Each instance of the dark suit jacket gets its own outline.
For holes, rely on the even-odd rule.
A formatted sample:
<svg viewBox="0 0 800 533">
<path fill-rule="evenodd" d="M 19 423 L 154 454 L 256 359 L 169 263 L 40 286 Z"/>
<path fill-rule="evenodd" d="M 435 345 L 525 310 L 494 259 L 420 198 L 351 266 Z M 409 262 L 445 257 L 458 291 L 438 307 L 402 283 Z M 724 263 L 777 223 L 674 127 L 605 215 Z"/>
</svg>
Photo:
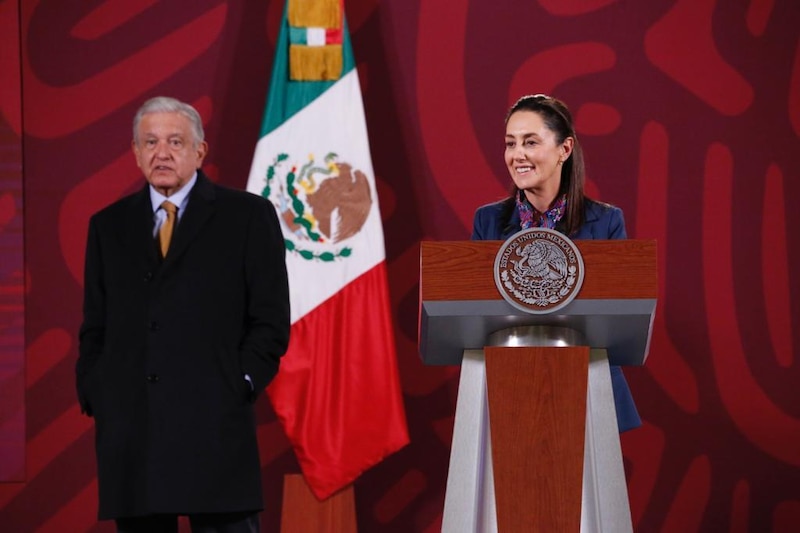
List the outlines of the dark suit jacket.
<svg viewBox="0 0 800 533">
<path fill-rule="evenodd" d="M 167 257 L 161 262 L 153 237 L 153 212 L 147 186 L 98 212 L 90 220 L 86 255 L 84 317 L 80 333 L 80 353 L 76 368 L 78 395 L 82 410 L 95 418 L 101 519 L 156 513 L 230 512 L 262 509 L 261 477 L 252 400 L 274 378 L 289 338 L 289 302 L 283 239 L 274 207 L 257 195 L 216 186 L 199 171 L 185 213 L 177 225 Z M 252 394 L 243 374 L 250 375 L 255 386 Z"/>
<path fill-rule="evenodd" d="M 608 204 L 587 200 L 585 210 L 585 224 L 573 235 L 569 237 L 574 240 L 585 239 L 627 239 L 623 213 L 619 208 Z M 517 209 L 513 210 L 509 224 L 504 224 L 500 217 L 504 206 L 502 201 L 478 207 L 474 217 L 472 240 L 505 240 L 520 230 L 520 217 Z M 620 367 L 611 365 L 612 382 L 619 432 L 641 426 L 641 421 L 625 378 Z"/>
</svg>

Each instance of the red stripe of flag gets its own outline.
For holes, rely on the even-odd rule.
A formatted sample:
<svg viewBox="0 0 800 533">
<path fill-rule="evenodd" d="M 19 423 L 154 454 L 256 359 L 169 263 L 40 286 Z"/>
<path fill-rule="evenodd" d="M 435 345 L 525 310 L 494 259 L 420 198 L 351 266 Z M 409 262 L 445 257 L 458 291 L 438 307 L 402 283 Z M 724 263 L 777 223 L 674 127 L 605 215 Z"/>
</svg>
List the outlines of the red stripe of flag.
<svg viewBox="0 0 800 533">
<path fill-rule="evenodd" d="M 268 389 L 268 393 L 295 451 L 304 474 L 317 499 L 323 500 L 352 482 L 364 471 L 409 442 L 396 361 L 392 319 L 384 261 L 352 282 L 292 326 L 289 350 L 282 359 L 280 371 Z"/>
</svg>

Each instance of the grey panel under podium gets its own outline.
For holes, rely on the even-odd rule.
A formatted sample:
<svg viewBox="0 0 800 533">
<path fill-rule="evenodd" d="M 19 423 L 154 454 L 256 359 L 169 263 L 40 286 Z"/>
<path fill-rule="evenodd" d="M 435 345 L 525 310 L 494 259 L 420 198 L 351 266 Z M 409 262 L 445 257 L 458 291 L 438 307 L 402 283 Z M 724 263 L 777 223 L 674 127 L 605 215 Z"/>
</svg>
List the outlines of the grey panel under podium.
<svg viewBox="0 0 800 533">
<path fill-rule="evenodd" d="M 656 249 L 654 240 L 614 240 L 610 241 L 575 241 L 582 254 L 586 271 L 584 284 L 576 298 L 565 307 L 552 314 L 542 315 L 529 314 L 517 309 L 504 300 L 495 286 L 493 272 L 494 259 L 502 241 L 477 241 L 421 242 L 419 350 L 424 363 L 432 365 L 459 365 L 464 349 L 483 349 L 489 335 L 497 331 L 524 325 L 542 325 L 566 327 L 581 333 L 587 346 L 606 349 L 611 365 L 643 365 L 649 351 L 650 334 L 657 300 Z"/>
</svg>

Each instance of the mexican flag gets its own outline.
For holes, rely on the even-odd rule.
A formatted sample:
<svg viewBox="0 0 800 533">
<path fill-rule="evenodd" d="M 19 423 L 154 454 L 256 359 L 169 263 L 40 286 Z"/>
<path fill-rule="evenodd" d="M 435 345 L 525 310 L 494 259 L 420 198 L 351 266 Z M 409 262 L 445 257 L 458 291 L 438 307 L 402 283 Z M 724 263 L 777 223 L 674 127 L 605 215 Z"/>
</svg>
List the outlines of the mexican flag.
<svg viewBox="0 0 800 533">
<path fill-rule="evenodd" d="M 340 0 L 288 0 L 282 23 L 262 129 L 246 190 L 267 197 L 277 209 L 285 238 L 290 289 L 292 324 L 290 345 L 277 376 L 267 391 L 313 493 L 321 501 L 352 482 L 363 472 L 409 442 L 397 366 L 382 227 L 359 81 Z"/>
</svg>

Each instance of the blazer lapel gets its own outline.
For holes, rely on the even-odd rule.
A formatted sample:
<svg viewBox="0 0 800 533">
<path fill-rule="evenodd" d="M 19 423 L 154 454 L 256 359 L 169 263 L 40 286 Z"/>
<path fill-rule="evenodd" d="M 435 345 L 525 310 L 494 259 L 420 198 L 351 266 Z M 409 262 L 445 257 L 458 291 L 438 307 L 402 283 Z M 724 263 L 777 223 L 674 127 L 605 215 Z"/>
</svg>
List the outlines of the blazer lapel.
<svg viewBox="0 0 800 533">
<path fill-rule="evenodd" d="M 512 212 L 508 223 L 507 227 L 501 229 L 501 234 L 500 239 L 504 240 L 521 231 L 519 210 L 515 207 Z"/>
</svg>

